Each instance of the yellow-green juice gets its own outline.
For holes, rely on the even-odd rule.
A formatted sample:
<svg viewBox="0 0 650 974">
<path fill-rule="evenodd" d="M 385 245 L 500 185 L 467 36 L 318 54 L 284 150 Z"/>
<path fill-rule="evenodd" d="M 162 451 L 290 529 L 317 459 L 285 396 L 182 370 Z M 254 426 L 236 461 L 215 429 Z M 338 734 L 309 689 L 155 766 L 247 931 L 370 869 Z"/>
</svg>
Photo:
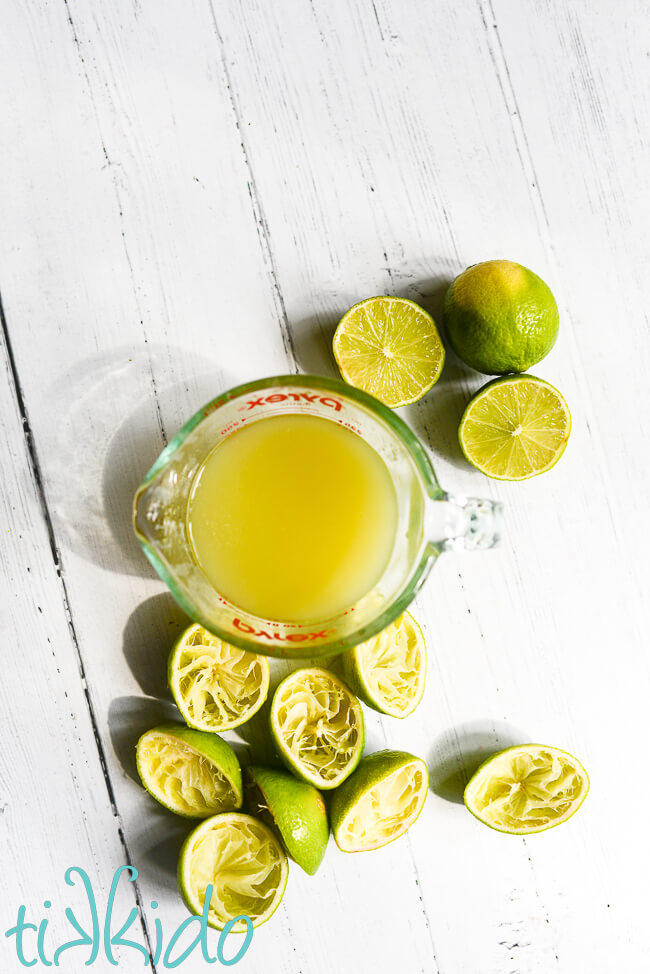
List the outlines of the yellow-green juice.
<svg viewBox="0 0 650 974">
<path fill-rule="evenodd" d="M 234 432 L 211 452 L 195 476 L 188 508 L 188 532 L 196 561 L 216 591 L 241 609 L 267 620 L 309 623 L 333 618 L 351 607 L 374 587 L 386 568 L 395 542 L 397 511 L 395 490 L 385 462 L 358 434 L 331 420 L 297 413 L 261 419 Z"/>
</svg>

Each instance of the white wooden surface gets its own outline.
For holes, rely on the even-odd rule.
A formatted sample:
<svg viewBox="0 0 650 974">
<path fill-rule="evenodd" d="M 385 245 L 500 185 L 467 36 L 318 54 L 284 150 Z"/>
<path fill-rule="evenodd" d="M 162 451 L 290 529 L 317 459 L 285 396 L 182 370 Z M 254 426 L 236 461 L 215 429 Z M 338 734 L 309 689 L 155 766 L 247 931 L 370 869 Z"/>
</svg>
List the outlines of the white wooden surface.
<svg viewBox="0 0 650 974">
<path fill-rule="evenodd" d="M 414 608 L 429 637 L 430 669 L 425 701 L 404 723 L 368 715 L 370 746 L 402 746 L 428 759 L 434 787 L 420 820 L 404 840 L 372 855 L 345 857 L 332 846 L 317 878 L 294 869 L 277 918 L 256 932 L 242 974 L 324 974 L 328 972 L 507 974 L 642 972 L 648 970 L 647 706 L 650 678 L 644 610 L 647 604 L 649 343 L 646 282 L 650 263 L 649 22 L 643 0 L 439 0 L 157 0 L 9 0 L 0 35 L 0 90 L 3 94 L 0 264 L 6 381 L 1 390 L 3 547 L 0 811 L 2 932 L 13 923 L 20 902 L 39 920 L 52 900 L 48 946 L 71 938 L 62 909 L 85 901 L 62 877 L 71 864 L 87 869 L 101 905 L 119 864 L 136 864 L 140 881 L 120 892 L 120 912 L 140 907 L 140 940 L 159 916 L 169 934 L 186 914 L 175 892 L 175 860 L 186 826 L 156 807 L 133 780 L 132 748 L 139 733 L 171 709 L 164 695 L 164 658 L 183 620 L 130 537 L 131 492 L 170 434 L 206 399 L 238 381 L 288 370 L 334 373 L 328 342 L 338 317 L 353 301 L 381 291 L 408 295 L 438 312 L 446 283 L 469 262 L 503 255 L 534 267 L 554 288 L 562 314 L 561 339 L 537 372 L 563 389 L 575 422 L 566 456 L 552 472 L 527 484 L 492 483 L 462 463 L 454 433 L 466 396 L 485 381 L 453 360 L 425 402 L 404 413 L 432 450 L 440 480 L 447 489 L 503 499 L 507 534 L 499 552 L 443 558 Z M 592 792 L 580 815 L 562 829 L 520 840 L 484 830 L 455 800 L 453 783 L 478 750 L 523 738 L 557 744 L 577 753 L 591 772 Z M 10 942 L 0 937 L 1 971 L 21 970 Z M 71 952 L 60 960 L 63 970 L 81 971 L 85 954 Z M 142 958 L 125 949 L 121 969 L 138 970 Z M 210 969 L 195 956 L 180 969 Z M 100 955 L 94 970 L 114 970 Z"/>
</svg>

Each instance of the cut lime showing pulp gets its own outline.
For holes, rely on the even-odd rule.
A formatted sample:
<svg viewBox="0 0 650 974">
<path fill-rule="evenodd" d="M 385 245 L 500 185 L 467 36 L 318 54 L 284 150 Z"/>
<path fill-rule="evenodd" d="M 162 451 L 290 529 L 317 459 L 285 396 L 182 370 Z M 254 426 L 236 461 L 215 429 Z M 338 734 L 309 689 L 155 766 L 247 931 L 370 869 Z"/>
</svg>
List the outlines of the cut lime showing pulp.
<svg viewBox="0 0 650 974">
<path fill-rule="evenodd" d="M 289 856 L 308 874 L 313 875 L 317 870 L 324 856 L 329 836 L 329 828 L 325 804 L 322 797 L 316 788 L 304 781 L 298 780 L 288 772 L 252 766 L 247 769 L 246 795 L 249 809 L 278 832 Z"/>
<path fill-rule="evenodd" d="M 426 671 L 426 645 L 420 628 L 410 613 L 406 612 L 376 636 L 344 653 L 342 659 L 344 678 L 351 688 L 364 703 L 379 712 L 400 718 L 406 717 L 413 712 L 421 700 L 424 692 Z"/>
<path fill-rule="evenodd" d="M 200 915 L 204 908 L 207 886 L 211 883 L 213 887 L 208 916 L 208 924 L 220 930 L 231 920 L 239 916 L 249 916 L 255 928 L 265 922 L 275 911 L 283 896 L 288 876 L 288 863 L 280 843 L 268 827 L 251 816 L 240 813 L 224 813 L 209 818 L 190 833 L 181 850 L 178 866 L 178 884 L 185 903 L 193 914 Z M 235 932 L 244 932 L 247 926 L 242 919 L 231 928 Z"/>
<path fill-rule="evenodd" d="M 144 786 L 155 799 L 173 812 L 186 817 L 204 818 L 219 812 L 240 808 L 243 799 L 241 772 L 238 760 L 232 748 L 218 736 L 194 730 L 179 724 L 167 723 L 147 731 L 138 741 L 136 749 L 137 769 Z"/>
<path fill-rule="evenodd" d="M 482 822 L 498 831 L 520 835 L 542 831 L 560 824 L 570 818 L 583 802 L 589 790 L 589 781 L 586 771 L 578 760 L 570 754 L 558 748 L 532 744 L 508 748 L 492 756 L 479 767 L 465 788 L 464 801 L 469 811 Z"/>
<path fill-rule="evenodd" d="M 273 697 L 270 717 L 272 734 L 282 760 L 299 777 L 320 789 L 334 789 L 348 777 L 359 762 L 364 745 L 364 726 L 362 710 L 358 700 L 344 683 L 328 671 L 318 668 L 305 668 L 293 672 L 280 683 Z"/>
<path fill-rule="evenodd" d="M 406 752 L 385 750 L 362 758 L 356 771 L 333 795 L 330 810 L 332 829 L 338 847 L 345 852 L 367 851 L 382 847 L 403 835 L 418 817 L 426 799 L 428 788 L 428 772 L 424 761 Z"/>
<path fill-rule="evenodd" d="M 269 691 L 269 662 L 263 657 L 235 647 L 208 632 L 202 625 L 194 624 L 182 633 L 171 652 L 168 667 L 168 682 L 176 703 L 184 719 L 189 726 L 200 730 L 214 732 L 235 728 L 252 717 L 263 704 Z"/>
<path fill-rule="evenodd" d="M 460 444 L 467 459 L 480 471 L 493 478 L 513 481 L 526 479 L 544 472 L 553 466 L 565 450 L 571 429 L 571 416 L 567 405 L 560 392 L 547 382 L 529 375 L 520 375 L 496 379 L 486 385 L 475 395 L 466 408 L 459 427 Z"/>
<path fill-rule="evenodd" d="M 387 406 L 395 407 L 418 401 L 434 384 L 441 374 L 445 357 L 444 347 L 433 319 L 424 309 L 410 300 L 387 296 L 379 296 L 366 299 L 350 308 L 340 321 L 333 339 L 333 352 L 341 373 L 346 382 L 373 395 Z"/>
</svg>

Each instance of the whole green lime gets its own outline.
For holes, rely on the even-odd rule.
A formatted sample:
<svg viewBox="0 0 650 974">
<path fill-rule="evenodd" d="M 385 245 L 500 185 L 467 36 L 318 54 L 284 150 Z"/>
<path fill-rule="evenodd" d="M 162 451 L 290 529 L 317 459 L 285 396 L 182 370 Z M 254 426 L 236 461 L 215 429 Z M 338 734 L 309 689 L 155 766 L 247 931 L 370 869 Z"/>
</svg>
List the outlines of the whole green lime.
<svg viewBox="0 0 650 974">
<path fill-rule="evenodd" d="M 451 346 L 461 360 L 477 371 L 493 375 L 524 372 L 545 357 L 554 345 L 559 330 L 559 314 L 556 302 L 548 285 L 535 273 L 522 265 L 508 260 L 490 260 L 470 266 L 451 283 L 445 298 L 445 327 Z"/>
</svg>

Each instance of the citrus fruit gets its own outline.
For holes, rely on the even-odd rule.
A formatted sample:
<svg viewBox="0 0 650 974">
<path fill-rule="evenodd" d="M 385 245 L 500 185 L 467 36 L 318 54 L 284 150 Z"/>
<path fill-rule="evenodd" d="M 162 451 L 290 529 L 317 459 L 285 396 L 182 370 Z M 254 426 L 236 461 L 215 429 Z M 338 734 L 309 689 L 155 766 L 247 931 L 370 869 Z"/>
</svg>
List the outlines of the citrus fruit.
<svg viewBox="0 0 650 974">
<path fill-rule="evenodd" d="M 560 392 L 547 382 L 529 375 L 505 377 L 493 380 L 476 393 L 465 409 L 459 428 L 459 441 L 466 458 L 479 470 L 493 478 L 512 481 L 526 479 L 544 472 L 553 466 L 565 450 L 571 429 L 571 416 L 567 405 Z"/>
<path fill-rule="evenodd" d="M 203 626 L 194 623 L 183 632 L 172 649 L 168 665 L 168 683 L 177 705 L 188 726 L 205 731 L 222 731 L 239 726 L 255 714 L 265 701 L 268 691 L 270 674 L 268 661 L 263 657 L 235 647 L 208 632 Z"/>
<path fill-rule="evenodd" d="M 441 374 L 445 357 L 444 347 L 433 319 L 424 309 L 410 300 L 387 296 L 379 296 L 366 299 L 350 308 L 340 321 L 333 339 L 333 352 L 342 376 L 346 382 L 371 394 L 387 406 L 395 407 L 418 401 L 434 384 Z"/>
<path fill-rule="evenodd" d="M 331 673 L 321 668 L 307 668 L 294 671 L 279 684 L 273 698 L 270 716 L 271 731 L 280 755 L 287 767 L 305 781 L 321 789 L 334 789 L 350 775 L 359 762 L 364 745 L 364 723 L 361 705 L 346 685 Z"/>
<path fill-rule="evenodd" d="M 329 828 L 325 804 L 322 797 L 316 788 L 304 781 L 299 780 L 287 772 L 273 769 L 250 766 L 246 772 L 246 796 L 250 811 L 277 831 L 288 854 L 306 872 L 311 875 L 315 874 L 324 856 L 329 836 Z"/>
<path fill-rule="evenodd" d="M 426 799 L 428 788 L 428 770 L 423 760 L 406 752 L 385 750 L 362 758 L 356 771 L 333 795 L 330 810 L 332 829 L 337 846 L 344 852 L 356 852 L 377 849 L 402 836 L 418 817 Z"/>
<path fill-rule="evenodd" d="M 196 827 L 185 840 L 180 853 L 177 874 L 180 892 L 190 911 L 199 916 L 204 908 L 207 885 L 213 885 L 207 924 L 220 930 L 231 920 L 240 916 L 248 916 L 255 928 L 268 920 L 278 907 L 285 890 L 288 874 L 288 861 L 279 841 L 266 825 L 249 815 L 240 813 L 223 813 L 211 817 Z M 237 933 L 248 929 L 242 919 L 230 928 Z"/>
<path fill-rule="evenodd" d="M 426 669 L 426 645 L 420 628 L 409 612 L 405 612 L 379 634 L 342 654 L 343 675 L 349 686 L 364 703 L 379 712 L 403 719 L 413 712 L 421 700 L 424 692 Z"/>
<path fill-rule="evenodd" d="M 583 802 L 589 790 L 589 781 L 586 771 L 576 758 L 561 749 L 535 744 L 528 744 L 508 748 L 488 758 L 476 771 L 465 788 L 464 801 L 469 811 L 482 822 L 498 831 L 520 835 L 542 831 L 560 824 L 573 815 Z"/>
<path fill-rule="evenodd" d="M 218 736 L 195 730 L 171 722 L 153 728 L 141 736 L 136 747 L 137 769 L 145 788 L 158 801 L 173 812 L 186 817 L 203 818 L 220 812 L 239 808 L 243 801 L 241 772 L 238 760 L 232 748 Z"/>
<path fill-rule="evenodd" d="M 533 272 L 519 264 L 508 260 L 490 260 L 470 266 L 453 281 L 446 294 L 444 313 L 445 329 L 452 347 L 460 359 L 475 370 L 488 374 L 521 373 L 545 357 L 555 343 L 559 326 L 559 313 L 555 299 L 547 284 Z"/>
</svg>

